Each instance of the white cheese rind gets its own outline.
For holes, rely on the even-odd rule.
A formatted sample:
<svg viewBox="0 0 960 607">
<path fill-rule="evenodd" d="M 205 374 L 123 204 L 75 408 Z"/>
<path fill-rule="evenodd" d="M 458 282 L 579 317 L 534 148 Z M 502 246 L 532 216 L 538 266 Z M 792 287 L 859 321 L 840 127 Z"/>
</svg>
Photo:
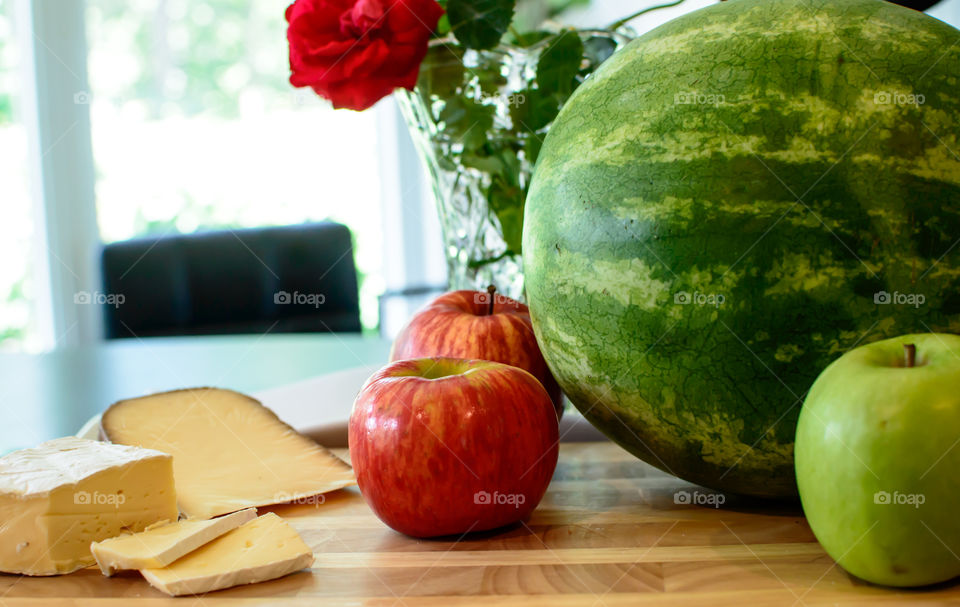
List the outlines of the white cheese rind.
<svg viewBox="0 0 960 607">
<path fill-rule="evenodd" d="M 167 454 L 152 450 L 69 437 L 46 442 L 34 448 L 14 452 L 0 458 L 0 571 L 30 575 L 51 575 L 67 573 L 94 564 L 94 559 L 89 548 L 91 542 L 118 535 L 126 530 L 139 531 L 160 520 L 175 520 L 178 515 L 174 486 L 172 458 Z"/>
<path fill-rule="evenodd" d="M 147 448 L 100 442 L 70 436 L 51 440 L 34 447 L 12 452 L 0 458 L 0 494 L 15 494 L 25 499 L 45 495 L 60 488 L 65 484 L 77 484 L 98 471 L 114 466 L 125 465 L 158 457 L 170 458 L 169 454 Z"/>
<path fill-rule="evenodd" d="M 172 596 L 203 593 L 244 584 L 251 584 L 278 578 L 310 566 L 314 559 L 312 551 L 292 527 L 274 513 L 267 513 L 227 533 L 161 569 L 144 569 L 140 572 L 152 586 Z"/>
<path fill-rule="evenodd" d="M 92 543 L 91 551 L 103 574 L 109 576 L 121 570 L 161 568 L 226 533 L 256 518 L 256 510 L 251 508 L 208 520 L 186 520 L 153 526 L 139 533 L 128 534 Z"/>
</svg>

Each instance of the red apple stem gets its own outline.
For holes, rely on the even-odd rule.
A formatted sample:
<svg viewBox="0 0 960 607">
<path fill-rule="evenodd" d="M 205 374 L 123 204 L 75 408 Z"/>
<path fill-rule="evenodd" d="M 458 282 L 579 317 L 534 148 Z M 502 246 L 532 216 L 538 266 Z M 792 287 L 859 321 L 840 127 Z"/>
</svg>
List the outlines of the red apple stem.
<svg viewBox="0 0 960 607">
<path fill-rule="evenodd" d="M 494 296 L 496 289 L 495 285 L 490 285 L 486 288 L 489 295 L 488 315 L 492 315 L 494 312 Z"/>
<path fill-rule="evenodd" d="M 916 358 L 916 346 L 913 344 L 905 344 L 904 347 L 905 361 L 905 365 L 907 368 L 911 368 L 915 366 Z"/>
</svg>

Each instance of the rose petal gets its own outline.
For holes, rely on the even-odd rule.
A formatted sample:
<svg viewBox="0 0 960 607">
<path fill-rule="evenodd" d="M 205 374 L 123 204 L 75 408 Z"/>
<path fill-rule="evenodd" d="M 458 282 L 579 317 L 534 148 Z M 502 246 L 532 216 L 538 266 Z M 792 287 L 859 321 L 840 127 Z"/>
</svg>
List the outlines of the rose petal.
<svg viewBox="0 0 960 607">
<path fill-rule="evenodd" d="M 297 0 L 285 12 L 289 24 L 287 34 L 290 47 L 291 84 L 295 86 L 310 86 L 320 95 L 331 100 L 335 108 L 366 109 L 398 87 L 411 88 L 415 85 L 421 63 L 427 51 L 427 45 L 444 10 L 433 0 Z"/>
</svg>

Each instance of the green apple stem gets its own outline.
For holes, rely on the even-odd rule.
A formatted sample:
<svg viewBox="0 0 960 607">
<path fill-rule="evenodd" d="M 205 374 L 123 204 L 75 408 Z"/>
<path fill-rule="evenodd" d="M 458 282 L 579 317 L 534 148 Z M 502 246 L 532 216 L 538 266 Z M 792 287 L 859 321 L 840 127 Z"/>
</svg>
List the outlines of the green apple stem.
<svg viewBox="0 0 960 607">
<path fill-rule="evenodd" d="M 907 368 L 911 368 L 915 366 L 916 356 L 916 346 L 913 344 L 905 344 L 904 347 L 905 361 L 905 365 Z"/>
<path fill-rule="evenodd" d="M 486 288 L 489 295 L 488 315 L 492 315 L 494 312 L 494 295 L 496 291 L 495 285 L 490 285 Z"/>
</svg>

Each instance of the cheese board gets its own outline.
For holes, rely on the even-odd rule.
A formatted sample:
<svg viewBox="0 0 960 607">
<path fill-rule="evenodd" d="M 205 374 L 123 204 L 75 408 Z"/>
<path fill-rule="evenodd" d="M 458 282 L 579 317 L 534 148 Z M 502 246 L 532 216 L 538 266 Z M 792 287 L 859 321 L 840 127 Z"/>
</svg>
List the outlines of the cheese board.
<svg viewBox="0 0 960 607">
<path fill-rule="evenodd" d="M 259 506 L 239 528 L 212 518 L 222 537 L 204 529 L 207 544 L 157 569 L 123 570 L 131 545 L 149 548 L 139 537 L 169 534 L 164 548 L 183 551 L 183 538 L 200 532 L 187 525 L 156 524 L 122 542 L 99 561 L 65 575 L 40 577 L 0 574 L 0 597 L 4 605 L 57 604 L 98 605 L 178 602 L 192 604 L 357 604 L 447 605 L 452 604 L 687 604 L 868 604 L 960 601 L 960 590 L 950 583 L 913 590 L 884 588 L 863 581 L 842 570 L 817 542 L 797 503 L 744 498 L 708 490 L 660 471 L 606 440 L 560 444 L 558 464 L 545 495 L 531 515 L 518 523 L 488 531 L 429 539 L 412 539 L 385 526 L 354 485 L 279 505 L 263 500 L 246 503 Z M 255 394 L 301 430 L 324 426 L 342 438 L 353 398 L 372 370 L 363 366 Z M 164 434 L 174 420 L 197 411 L 181 402 L 183 390 L 120 402 L 104 415 L 92 419 L 77 433 L 80 438 L 99 440 L 102 427 L 115 426 L 112 432 L 137 430 L 152 439 Z M 235 399 L 229 407 L 234 413 L 260 407 L 241 394 L 218 390 L 204 397 L 206 411 L 219 420 L 234 414 L 214 411 L 215 397 Z M 191 438 L 184 445 L 168 441 L 159 451 L 172 452 L 209 441 L 202 416 L 185 425 Z M 236 450 L 214 467 L 238 478 L 254 473 L 258 457 L 234 469 L 230 467 L 247 454 Z M 245 547 L 262 540 L 261 529 L 270 524 L 280 553 L 257 553 L 244 562 Z M 568 413 L 561 422 L 561 438 L 589 436 L 582 415 Z M 148 404 L 165 418 L 153 431 L 135 409 Z M 177 481 L 181 511 L 192 491 Z M 177 477 L 186 480 L 203 462 L 196 461 Z M 350 462 L 347 449 L 333 449 L 336 458 Z M 256 432 L 241 441 L 249 447 L 261 440 Z M 260 499 L 239 489 L 231 498 Z M 275 449 L 259 449 L 263 456 L 276 456 Z M 231 434 L 245 431 L 234 419 Z M 275 463 L 272 469 L 296 468 Z M 143 558 L 158 558 L 159 549 Z M 229 497 L 232 483 L 222 485 Z"/>
<path fill-rule="evenodd" d="M 390 530 L 372 513 L 355 487 L 331 493 L 318 503 L 275 506 L 259 509 L 260 513 L 275 512 L 288 522 L 314 551 L 313 567 L 276 580 L 190 597 L 170 598 L 149 586 L 138 574 L 125 572 L 108 579 L 94 566 L 63 576 L 40 578 L 0 575 L 0 594 L 4 605 L 154 605 L 357 605 L 542 605 L 552 607 L 572 605 L 821 605 L 936 604 L 960 600 L 960 589 L 948 584 L 913 591 L 882 588 L 857 580 L 835 565 L 816 542 L 797 506 L 729 498 L 717 508 L 702 504 L 706 491 L 655 469 L 608 442 L 561 444 L 559 463 L 546 496 L 528 521 L 505 529 L 461 538 L 414 540 Z"/>
</svg>

